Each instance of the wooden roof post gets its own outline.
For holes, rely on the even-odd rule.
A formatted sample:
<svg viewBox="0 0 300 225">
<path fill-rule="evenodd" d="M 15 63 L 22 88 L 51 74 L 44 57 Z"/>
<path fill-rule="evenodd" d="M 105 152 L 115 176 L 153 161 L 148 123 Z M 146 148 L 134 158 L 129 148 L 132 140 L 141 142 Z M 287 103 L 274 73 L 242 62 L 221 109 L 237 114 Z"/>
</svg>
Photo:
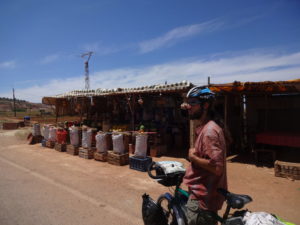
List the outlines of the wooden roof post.
<svg viewBox="0 0 300 225">
<path fill-rule="evenodd" d="M 228 122 L 228 96 L 226 93 L 225 97 L 224 106 L 224 130 L 226 131 L 228 128 L 228 124 L 227 126 Z"/>
<path fill-rule="evenodd" d="M 190 148 L 193 148 L 194 146 L 195 135 L 194 124 L 193 120 L 190 120 L 190 141 L 189 139 L 190 144 Z"/>
<path fill-rule="evenodd" d="M 131 99 L 130 100 L 129 104 L 131 104 L 132 102 L 131 109 L 132 109 L 131 112 L 131 128 L 133 132 L 135 128 L 135 98 L 136 98 L 134 94 L 133 94 Z"/>
<path fill-rule="evenodd" d="M 56 116 L 56 125 L 58 121 L 59 108 L 59 104 L 58 101 L 55 102 Z"/>
<path fill-rule="evenodd" d="M 196 136 L 195 131 L 197 126 L 199 125 L 200 121 L 201 120 L 190 120 L 190 148 L 193 148 L 194 147 L 195 139 L 196 141 Z"/>
<path fill-rule="evenodd" d="M 245 148 L 248 144 L 248 131 L 247 114 L 247 99 L 246 94 L 243 94 L 242 97 L 242 101 L 243 105 L 242 103 L 243 117 L 243 134 L 244 146 Z"/>
<path fill-rule="evenodd" d="M 82 123 L 83 111 L 83 98 L 81 98 L 81 102 L 80 113 L 80 125 Z"/>
<path fill-rule="evenodd" d="M 267 131 L 268 129 L 268 121 L 269 107 L 268 100 L 268 96 L 269 95 L 265 94 L 265 107 L 266 105 L 265 112 L 265 116 L 264 127 L 264 131 Z"/>
</svg>

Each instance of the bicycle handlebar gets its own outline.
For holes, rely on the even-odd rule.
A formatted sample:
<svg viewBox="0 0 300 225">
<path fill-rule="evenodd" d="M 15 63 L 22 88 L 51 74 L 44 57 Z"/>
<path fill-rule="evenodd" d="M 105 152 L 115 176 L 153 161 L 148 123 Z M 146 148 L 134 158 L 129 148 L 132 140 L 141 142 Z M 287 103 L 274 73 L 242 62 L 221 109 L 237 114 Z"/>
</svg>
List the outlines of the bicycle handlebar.
<svg viewBox="0 0 300 225">
<path fill-rule="evenodd" d="M 147 171 L 149 176 L 153 179 L 163 179 L 167 177 L 166 175 L 153 175 L 152 172 L 154 170 L 156 170 L 156 163 L 154 162 L 152 162 L 148 167 Z"/>
</svg>

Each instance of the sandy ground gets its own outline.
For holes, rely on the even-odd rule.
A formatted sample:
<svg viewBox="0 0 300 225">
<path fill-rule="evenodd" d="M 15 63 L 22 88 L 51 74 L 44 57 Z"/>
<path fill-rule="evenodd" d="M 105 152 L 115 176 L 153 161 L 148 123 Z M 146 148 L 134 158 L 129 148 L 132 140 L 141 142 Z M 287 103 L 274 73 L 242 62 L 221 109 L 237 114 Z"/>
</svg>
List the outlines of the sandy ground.
<svg viewBox="0 0 300 225">
<path fill-rule="evenodd" d="M 6 131 L 0 130 L 0 200 L 0 224 L 65 224 L 142 224 L 141 215 L 141 195 L 147 191 L 155 200 L 161 193 L 168 191 L 165 187 L 161 186 L 151 179 L 144 173 L 132 170 L 127 166 L 120 167 L 92 160 L 87 160 L 42 147 L 38 144 L 28 146 L 24 140 L 16 137 L 16 131 Z M 300 210 L 300 182 L 284 178 L 274 177 L 274 168 L 258 167 L 249 163 L 244 163 L 231 156 L 228 160 L 228 172 L 229 190 L 234 193 L 250 195 L 254 200 L 245 207 L 252 211 L 262 211 L 272 213 L 296 224 L 300 224 L 299 214 Z M 172 160 L 180 161 L 187 165 L 187 161 L 181 158 L 161 157 L 153 159 L 157 161 Z"/>
</svg>

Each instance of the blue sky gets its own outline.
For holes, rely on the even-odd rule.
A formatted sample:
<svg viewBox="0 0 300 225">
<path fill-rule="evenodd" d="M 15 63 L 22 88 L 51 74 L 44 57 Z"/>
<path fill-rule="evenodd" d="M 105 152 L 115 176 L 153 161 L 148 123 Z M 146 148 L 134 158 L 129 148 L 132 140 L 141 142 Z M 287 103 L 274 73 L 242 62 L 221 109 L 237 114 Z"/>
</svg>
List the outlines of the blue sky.
<svg viewBox="0 0 300 225">
<path fill-rule="evenodd" d="M 12 88 L 15 88 L 16 98 L 40 103 L 42 97 L 64 93 L 73 90 L 84 89 L 84 59 L 79 56 L 86 51 L 95 51 L 90 60 L 90 89 L 104 88 L 134 87 L 164 83 L 173 83 L 186 80 L 199 85 L 206 84 L 209 75 L 212 83 L 221 83 L 237 81 L 274 81 L 300 78 L 300 0 L 254 0 L 248 1 L 238 0 L 180 0 L 76 0 L 0 0 L 0 97 L 12 97 Z"/>
</svg>

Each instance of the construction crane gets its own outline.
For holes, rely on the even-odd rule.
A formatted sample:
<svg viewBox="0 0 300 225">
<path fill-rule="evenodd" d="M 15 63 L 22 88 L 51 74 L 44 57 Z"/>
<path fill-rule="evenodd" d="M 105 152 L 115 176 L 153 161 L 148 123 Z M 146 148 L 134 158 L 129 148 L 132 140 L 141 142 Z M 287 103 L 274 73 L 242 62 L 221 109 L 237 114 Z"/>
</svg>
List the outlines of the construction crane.
<svg viewBox="0 0 300 225">
<path fill-rule="evenodd" d="M 95 52 L 89 51 L 91 52 L 84 53 L 80 56 L 83 58 L 87 56 L 87 60 L 84 62 L 85 66 L 85 89 L 88 90 L 90 89 L 89 74 L 89 61 L 91 57 L 91 55 Z"/>
</svg>

